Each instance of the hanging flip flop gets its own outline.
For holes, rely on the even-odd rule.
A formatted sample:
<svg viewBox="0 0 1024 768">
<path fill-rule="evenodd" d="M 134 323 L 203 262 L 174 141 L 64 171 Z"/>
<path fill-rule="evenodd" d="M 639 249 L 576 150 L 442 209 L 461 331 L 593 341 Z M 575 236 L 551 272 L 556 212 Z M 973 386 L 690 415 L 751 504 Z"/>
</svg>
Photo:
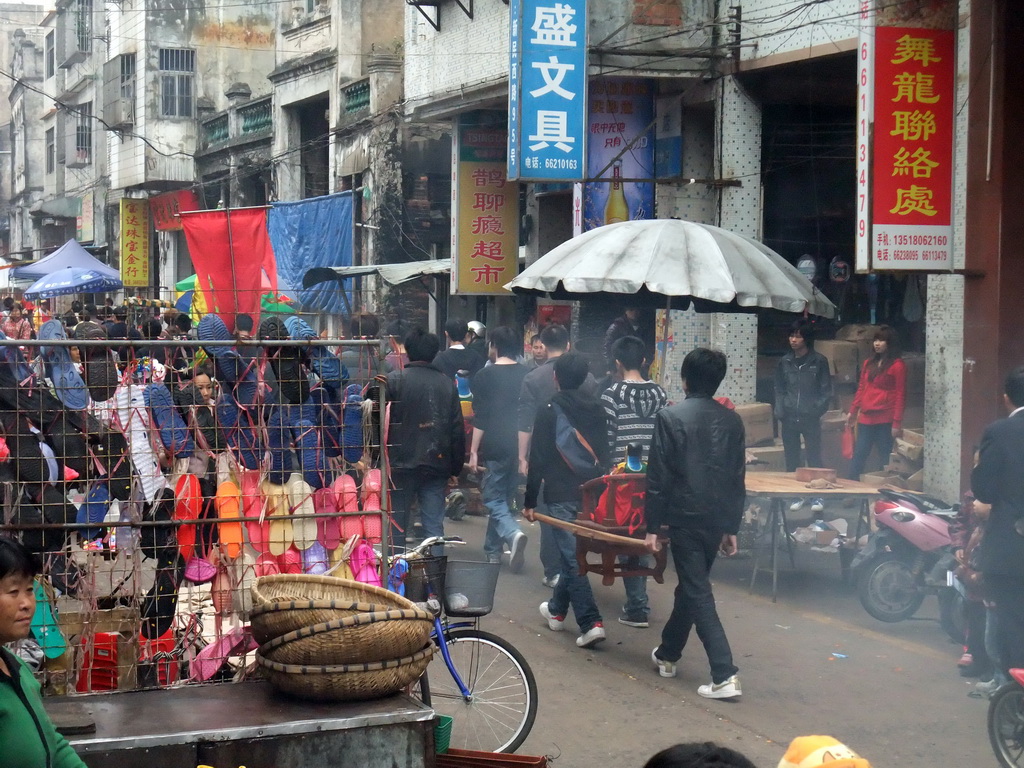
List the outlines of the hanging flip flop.
<svg viewBox="0 0 1024 768">
<path fill-rule="evenodd" d="M 84 378 L 89 393 L 94 401 L 104 402 L 113 398 L 120 382 L 120 376 L 110 350 L 104 347 L 83 347 L 82 351 Z M 79 340 L 104 340 L 108 338 L 105 330 L 99 324 L 91 322 L 82 322 L 75 327 L 75 338 Z"/>
<path fill-rule="evenodd" d="M 264 480 L 261 486 L 266 503 L 266 517 L 270 533 L 267 542 L 268 552 L 279 559 L 293 542 L 292 522 L 286 489 L 282 486 Z"/>
<path fill-rule="evenodd" d="M 93 485 L 78 511 L 76 522 L 83 524 L 87 523 L 98 524 L 102 523 L 105 518 L 110 505 L 110 496 L 105 482 L 98 482 Z M 95 539 L 102 533 L 101 529 L 96 528 L 81 529 L 80 535 L 86 539 Z"/>
<path fill-rule="evenodd" d="M 53 384 L 55 394 L 68 409 L 79 410 L 85 409 L 89 402 L 89 395 L 84 381 L 70 357 L 69 348 L 62 346 L 40 346 L 40 353 L 45 365 L 47 376 Z M 52 318 L 41 326 L 38 333 L 39 340 L 68 340 L 62 321 Z"/>
<path fill-rule="evenodd" d="M 317 538 L 327 551 L 334 551 L 341 544 L 341 530 L 339 518 L 333 515 L 338 512 L 337 499 L 334 491 L 330 488 L 322 488 L 314 491 L 313 498 L 315 511 L 318 516 L 317 522 Z"/>
<path fill-rule="evenodd" d="M 347 539 L 354 535 L 364 536 L 362 517 L 359 513 L 358 492 L 355 480 L 347 474 L 338 478 L 334 485 L 337 495 L 339 511 L 346 513 L 357 513 L 344 515 L 340 519 L 341 533 L 342 539 Z"/>
<path fill-rule="evenodd" d="M 259 520 L 246 520 L 245 525 L 250 545 L 259 553 L 268 552 L 267 546 L 269 539 L 269 525 L 265 519 L 265 502 L 260 485 L 259 471 L 240 469 L 243 512 L 243 518 L 259 518 Z"/>
<path fill-rule="evenodd" d="M 179 476 L 175 486 L 175 501 L 172 519 L 181 522 L 190 522 L 198 519 L 202 510 L 202 494 L 198 478 L 191 474 L 184 474 Z M 192 559 L 196 540 L 196 524 L 184 524 L 177 527 L 177 538 L 182 559 L 187 563 Z"/>
<path fill-rule="evenodd" d="M 279 566 L 282 574 L 302 574 L 302 556 L 299 550 L 294 546 L 290 546 L 285 551 L 278 559 Z"/>
<path fill-rule="evenodd" d="M 266 423 L 267 438 L 270 460 L 267 479 L 274 484 L 283 485 L 292 472 L 294 463 L 291 448 L 291 430 L 287 423 L 289 406 L 276 405 L 271 411 Z"/>
<path fill-rule="evenodd" d="M 329 568 L 329 556 L 328 552 L 321 543 L 317 541 L 310 547 L 302 552 L 303 572 L 312 575 L 325 575 Z"/>
<path fill-rule="evenodd" d="M 229 559 L 234 560 L 241 554 L 243 542 L 242 524 L 238 521 L 241 511 L 240 489 L 232 478 L 227 457 L 222 453 L 217 460 L 217 473 L 218 485 L 215 498 L 215 509 L 219 520 L 218 529 L 218 536 L 222 553 Z"/>
<path fill-rule="evenodd" d="M 382 481 L 380 469 L 372 469 L 365 474 L 362 485 L 362 509 L 365 513 L 362 518 L 363 522 L 363 532 L 366 539 L 372 543 L 379 543 L 382 539 L 381 494 Z"/>
<path fill-rule="evenodd" d="M 315 512 L 313 501 L 313 491 L 298 473 L 293 473 L 286 484 L 291 514 L 299 517 L 292 517 L 292 533 L 295 546 L 301 550 L 307 549 L 317 541 L 317 524 L 313 516 Z"/>
<path fill-rule="evenodd" d="M 190 457 L 196 448 L 187 426 L 175 407 L 170 392 L 163 383 L 154 383 L 147 386 L 144 393 L 145 404 L 149 409 L 153 424 L 157 429 L 161 443 L 172 457 Z"/>
<path fill-rule="evenodd" d="M 327 472 L 324 453 L 321 448 L 318 432 L 310 421 L 302 420 L 293 425 L 292 431 L 295 447 L 305 482 L 312 488 L 323 488 L 326 484 L 325 480 Z"/>
<path fill-rule="evenodd" d="M 252 587 L 256 579 L 255 569 L 256 559 L 247 551 L 243 551 L 242 556 L 228 563 L 228 569 L 235 587 L 232 593 L 232 610 L 243 621 L 248 621 L 253 605 L 252 594 Z"/>
</svg>

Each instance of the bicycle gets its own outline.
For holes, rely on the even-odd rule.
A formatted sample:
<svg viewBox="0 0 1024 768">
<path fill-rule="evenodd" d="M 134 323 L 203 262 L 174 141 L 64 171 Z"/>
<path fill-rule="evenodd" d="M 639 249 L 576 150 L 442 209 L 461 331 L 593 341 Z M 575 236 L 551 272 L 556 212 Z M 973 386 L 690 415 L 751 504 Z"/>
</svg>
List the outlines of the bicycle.
<svg viewBox="0 0 1024 768">
<path fill-rule="evenodd" d="M 491 612 L 499 567 L 499 563 L 449 561 L 446 556 L 425 554 L 435 546 L 465 544 L 459 539 L 432 537 L 394 560 L 405 560 L 409 568 L 405 581 L 407 598 L 425 604 L 434 617 L 434 628 L 430 638 L 439 648 L 419 683 L 420 699 L 438 713 L 453 718 L 451 747 L 494 752 L 513 752 L 527 739 L 536 717 L 538 700 L 535 677 L 523 655 L 510 643 L 497 635 L 479 629 L 479 619 Z"/>
</svg>

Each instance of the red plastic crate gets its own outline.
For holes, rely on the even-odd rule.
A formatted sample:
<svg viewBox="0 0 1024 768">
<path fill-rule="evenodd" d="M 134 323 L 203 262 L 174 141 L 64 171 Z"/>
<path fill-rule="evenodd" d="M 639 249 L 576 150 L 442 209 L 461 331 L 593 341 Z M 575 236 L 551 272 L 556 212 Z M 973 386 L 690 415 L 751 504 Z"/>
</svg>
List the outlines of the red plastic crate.
<svg viewBox="0 0 1024 768">
<path fill-rule="evenodd" d="M 115 633 L 96 633 L 93 638 L 91 650 L 84 636 L 78 642 L 84 654 L 82 668 L 76 684 L 76 690 L 81 693 L 100 691 L 116 690 L 118 686 L 118 647 L 119 635 Z"/>
</svg>

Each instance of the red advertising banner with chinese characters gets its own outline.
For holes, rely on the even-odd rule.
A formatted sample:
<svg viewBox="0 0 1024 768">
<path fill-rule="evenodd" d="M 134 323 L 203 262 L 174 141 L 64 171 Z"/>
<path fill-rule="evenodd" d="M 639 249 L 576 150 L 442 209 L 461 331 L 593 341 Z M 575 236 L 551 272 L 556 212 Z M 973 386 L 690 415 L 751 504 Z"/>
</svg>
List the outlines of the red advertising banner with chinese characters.
<svg viewBox="0 0 1024 768">
<path fill-rule="evenodd" d="M 200 209 L 198 200 L 193 190 L 178 190 L 150 197 L 149 199 L 150 211 L 152 216 L 155 229 L 159 231 L 182 230 L 183 226 L 179 213 L 183 212 L 196 211 Z"/>
<path fill-rule="evenodd" d="M 506 170 L 507 133 L 504 127 L 461 124 L 458 130 L 453 156 L 452 201 L 452 244 L 453 266 L 451 286 L 452 294 L 508 295 L 504 286 L 518 274 L 518 241 L 519 191 L 517 183 L 507 181 Z"/>
<path fill-rule="evenodd" d="M 906 270 L 944 270 L 952 267 L 952 197 L 955 102 L 955 37 L 949 30 L 890 27 L 875 28 L 874 89 L 874 131 L 872 177 L 872 268 L 877 269 Z"/>
<path fill-rule="evenodd" d="M 150 218 L 148 201 L 144 199 L 120 199 L 120 272 L 122 281 L 125 287 L 148 287 L 150 283 Z"/>
</svg>

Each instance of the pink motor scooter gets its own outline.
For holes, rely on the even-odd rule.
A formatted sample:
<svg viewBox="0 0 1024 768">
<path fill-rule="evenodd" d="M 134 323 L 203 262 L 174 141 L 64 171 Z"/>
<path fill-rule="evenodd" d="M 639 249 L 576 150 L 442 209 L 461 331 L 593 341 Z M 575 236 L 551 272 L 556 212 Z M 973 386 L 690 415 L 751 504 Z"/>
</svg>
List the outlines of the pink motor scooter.
<svg viewBox="0 0 1024 768">
<path fill-rule="evenodd" d="M 877 619 L 887 622 L 898 622 L 912 617 L 929 593 L 939 596 L 941 621 L 944 628 L 952 637 L 962 636 L 962 619 L 956 619 L 962 611 L 962 598 L 954 587 L 948 585 L 947 572 L 955 567 L 949 528 L 950 523 L 957 515 L 959 505 L 950 505 L 939 499 L 922 494 L 880 489 L 881 498 L 874 503 L 874 517 L 877 527 L 851 563 L 851 570 L 856 580 L 859 598 L 866 611 Z"/>
</svg>

